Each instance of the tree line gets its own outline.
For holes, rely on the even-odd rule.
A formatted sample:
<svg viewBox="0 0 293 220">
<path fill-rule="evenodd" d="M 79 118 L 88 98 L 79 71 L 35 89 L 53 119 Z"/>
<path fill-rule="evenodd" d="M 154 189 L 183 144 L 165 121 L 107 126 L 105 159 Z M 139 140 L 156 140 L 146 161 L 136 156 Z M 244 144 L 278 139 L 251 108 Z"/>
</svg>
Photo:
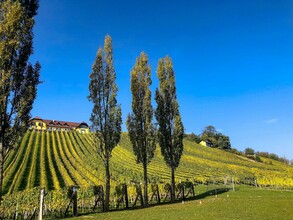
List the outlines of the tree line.
<svg viewBox="0 0 293 220">
<path fill-rule="evenodd" d="M 254 158 L 256 160 L 260 162 L 261 162 L 260 156 L 261 157 L 263 157 L 278 161 L 288 165 L 293 165 L 293 160 L 291 160 L 291 161 L 284 156 L 285 157 L 281 157 L 274 153 L 265 152 L 261 151 L 256 151 L 252 148 L 248 147 L 244 149 L 243 154 L 249 157 L 249 156 Z"/>
<path fill-rule="evenodd" d="M 202 141 L 204 141 L 205 142 L 207 146 L 215 148 L 217 148 L 225 150 L 231 150 L 231 145 L 229 136 L 227 136 L 217 131 L 215 127 L 210 125 L 210 126 L 205 127 L 201 134 L 199 135 L 197 135 L 193 133 L 189 134 L 185 134 L 185 138 L 191 141 L 193 141 L 197 143 L 199 143 Z"/>
<path fill-rule="evenodd" d="M 153 159 L 157 141 L 159 143 L 164 160 L 171 171 L 171 200 L 175 201 L 175 171 L 179 164 L 183 150 L 183 143 L 184 129 L 179 110 L 179 105 L 177 100 L 175 80 L 175 74 L 171 58 L 167 56 L 158 61 L 157 74 L 159 81 L 159 86 L 155 91 L 156 110 L 152 106 L 152 94 L 150 88 L 152 83 L 151 76 L 151 70 L 146 53 L 142 52 L 136 61 L 130 73 L 131 82 L 132 104 L 132 112 L 128 115 L 126 124 L 127 126 L 129 138 L 131 142 L 137 163 L 142 165 L 144 177 L 144 205 L 148 207 L 148 182 L 147 171 L 148 165 Z M 105 211 L 109 210 L 110 186 L 110 160 L 113 150 L 118 143 L 120 139 L 122 119 L 121 112 L 121 105 L 117 103 L 117 98 L 118 87 L 116 83 L 116 75 L 114 65 L 112 42 L 111 36 L 107 35 L 104 41 L 104 47 L 98 50 L 90 75 L 89 94 L 88 98 L 93 104 L 92 114 L 90 120 L 92 124 L 91 128 L 95 135 L 94 144 L 96 146 L 97 152 L 104 162 L 106 183 L 105 198 Z M 158 126 L 154 123 L 156 118 Z"/>
<path fill-rule="evenodd" d="M 261 157 L 263 157 L 282 162 L 283 163 L 288 165 L 292 165 L 293 164 L 293 160 L 290 160 L 285 157 L 281 157 L 274 153 L 265 152 L 261 151 L 255 151 L 253 148 L 249 147 L 245 148 L 244 151 L 240 151 L 236 149 L 231 147 L 230 139 L 229 136 L 227 136 L 217 131 L 215 127 L 210 125 L 210 126 L 205 127 L 201 134 L 197 135 L 193 133 L 189 134 L 184 134 L 184 138 L 191 141 L 198 143 L 198 144 L 204 141 L 208 147 L 211 147 L 221 149 L 239 155 L 244 156 L 250 159 L 252 159 L 258 162 L 262 162 Z"/>
</svg>

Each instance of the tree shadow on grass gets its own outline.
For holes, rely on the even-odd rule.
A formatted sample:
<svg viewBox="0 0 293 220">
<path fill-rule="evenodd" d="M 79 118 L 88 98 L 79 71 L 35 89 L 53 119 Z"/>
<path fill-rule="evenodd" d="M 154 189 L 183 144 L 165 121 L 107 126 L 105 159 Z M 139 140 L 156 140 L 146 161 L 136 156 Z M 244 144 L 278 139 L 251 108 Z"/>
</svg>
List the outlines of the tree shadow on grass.
<svg viewBox="0 0 293 220">
<path fill-rule="evenodd" d="M 229 188 L 219 188 L 217 189 L 210 190 L 200 194 L 186 198 L 184 200 L 181 198 L 176 199 L 174 202 L 170 201 L 163 202 L 159 203 L 152 203 L 147 206 L 149 207 L 138 206 L 126 208 L 111 209 L 109 212 L 113 212 L 128 211 L 137 210 L 151 207 L 168 205 L 172 204 L 176 204 L 184 202 L 198 200 L 203 199 L 210 196 L 219 195 L 227 192 L 233 189 Z M 95 214 L 95 213 L 91 212 L 87 213 L 83 213 L 78 215 L 81 216 L 83 216 L 91 214 Z M 102 212 L 96 212 L 96 215 L 97 214 Z M 239 190 L 238 188 L 237 190 Z M 68 217 L 70 217 L 69 215 Z"/>
<path fill-rule="evenodd" d="M 196 200 L 205 198 L 209 196 L 217 195 L 225 193 L 231 190 L 230 188 L 218 188 L 220 189 L 215 189 L 207 191 L 201 194 L 199 194 L 192 198 L 191 200 Z"/>
</svg>

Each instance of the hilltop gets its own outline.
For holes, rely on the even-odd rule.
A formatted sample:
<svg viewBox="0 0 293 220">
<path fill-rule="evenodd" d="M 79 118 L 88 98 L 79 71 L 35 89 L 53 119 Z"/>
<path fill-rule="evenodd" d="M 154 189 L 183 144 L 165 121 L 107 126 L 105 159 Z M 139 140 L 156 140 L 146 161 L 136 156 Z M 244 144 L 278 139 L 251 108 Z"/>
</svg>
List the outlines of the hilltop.
<svg viewBox="0 0 293 220">
<path fill-rule="evenodd" d="M 92 144 L 92 134 L 83 134 L 76 132 L 36 132 L 30 131 L 25 134 L 23 138 L 19 141 L 19 145 L 7 155 L 4 164 L 4 192 L 9 194 L 29 188 L 40 186 L 45 187 L 50 190 L 62 188 L 66 186 L 75 185 L 82 187 L 87 187 L 91 185 L 103 184 L 104 174 L 103 163 L 97 155 Z M 258 162 L 241 157 L 231 153 L 197 144 L 195 142 L 184 140 L 184 152 L 179 166 L 176 172 L 176 181 L 183 181 L 187 179 L 195 182 L 204 183 L 211 181 L 217 181 L 222 182 L 232 177 L 236 182 L 254 185 L 255 184 L 260 187 L 293 188 L 293 167 L 284 164 L 280 162 L 266 158 L 261 158 L 263 162 Z M 112 180 L 113 185 L 125 182 L 138 182 L 142 181 L 143 172 L 141 164 L 136 164 L 135 158 L 127 133 L 122 133 L 121 140 L 118 146 L 114 149 L 111 161 Z M 151 182 L 169 182 L 170 171 L 161 155 L 159 146 L 157 146 L 155 157 L 149 165 L 148 169 L 149 177 Z"/>
</svg>

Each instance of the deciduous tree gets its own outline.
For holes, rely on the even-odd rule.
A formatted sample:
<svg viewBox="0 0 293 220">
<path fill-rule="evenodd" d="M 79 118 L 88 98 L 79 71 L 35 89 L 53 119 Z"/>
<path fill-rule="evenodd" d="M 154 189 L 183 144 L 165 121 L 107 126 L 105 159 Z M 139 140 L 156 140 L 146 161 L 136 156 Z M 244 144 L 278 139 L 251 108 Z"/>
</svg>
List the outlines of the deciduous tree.
<svg viewBox="0 0 293 220">
<path fill-rule="evenodd" d="M 38 5 L 38 0 L 21 0 L 17 1 L 9 0 L 1 0 L 0 3 L 0 86 L 0 203 L 2 198 L 3 170 L 3 165 L 5 154 L 14 146 L 18 139 L 27 129 L 30 117 L 30 113 L 37 93 L 37 87 L 39 83 L 40 64 L 38 62 L 33 65 L 29 62 L 29 58 L 33 51 L 33 35 L 34 17 L 37 13 Z"/>
<path fill-rule="evenodd" d="M 217 143 L 217 139 L 216 137 L 218 133 L 215 128 L 216 127 L 214 127 L 210 125 L 210 126 L 205 127 L 205 128 L 202 133 L 201 135 L 201 139 L 204 141 L 206 141 L 209 145 L 211 147 L 216 147 Z"/>
<path fill-rule="evenodd" d="M 89 90 L 90 94 L 88 98 L 94 105 L 90 119 L 92 123 L 91 127 L 95 134 L 94 143 L 96 147 L 98 155 L 100 156 L 104 163 L 105 169 L 106 184 L 105 197 L 105 211 L 109 211 L 110 185 L 110 159 L 112 155 L 112 151 L 117 145 L 120 139 L 122 119 L 121 114 L 121 107 L 117 104 L 117 100 L 116 98 L 118 90 L 116 83 L 116 75 L 113 63 L 113 56 L 112 41 L 111 37 L 107 35 L 104 42 L 104 49 L 99 49 L 94 63 L 92 67 L 92 71 L 90 75 L 90 79 Z"/>
<path fill-rule="evenodd" d="M 171 199 L 175 201 L 175 170 L 179 165 L 181 157 L 183 150 L 183 143 L 184 129 L 179 110 L 179 107 L 176 94 L 175 75 L 173 68 L 172 60 L 167 56 L 163 59 L 160 59 L 158 65 L 157 72 L 157 76 L 159 80 L 159 88 L 157 88 L 155 97 L 157 104 L 157 108 L 155 113 L 157 121 L 159 125 L 158 136 L 159 143 L 161 148 L 161 152 L 167 165 L 171 168 Z"/>
<path fill-rule="evenodd" d="M 185 134 L 184 137 L 185 138 L 188 140 L 195 142 L 199 144 L 201 142 L 201 138 L 200 135 L 197 135 L 192 132 L 191 134 Z"/>
<path fill-rule="evenodd" d="M 146 54 L 142 52 L 136 62 L 131 72 L 131 81 L 132 103 L 132 113 L 128 115 L 127 122 L 127 127 L 129 132 L 129 136 L 132 144 L 137 163 L 141 163 L 143 167 L 144 173 L 144 203 L 146 207 L 148 204 L 148 185 L 147 170 L 147 166 L 151 161 L 154 156 L 155 146 L 156 148 L 155 139 L 155 129 L 153 123 L 153 109 L 151 103 L 151 95 L 150 86 L 152 82 L 151 79 L 151 70 L 148 64 L 148 58 Z"/>
<path fill-rule="evenodd" d="M 229 139 L 229 137 L 222 134 L 223 133 L 219 133 L 216 135 L 217 143 L 216 147 L 220 149 L 227 150 L 231 149 L 230 137 Z"/>
<path fill-rule="evenodd" d="M 211 126 L 207 126 L 203 131 L 201 135 L 201 139 L 207 142 L 210 147 L 218 148 L 220 149 L 227 150 L 231 149 L 231 147 L 230 138 L 227 136 L 221 133 L 217 132 L 216 128 L 210 125 Z"/>
<path fill-rule="evenodd" d="M 247 155 L 254 155 L 255 153 L 254 149 L 247 147 L 249 148 L 245 148 L 244 153 Z"/>
</svg>

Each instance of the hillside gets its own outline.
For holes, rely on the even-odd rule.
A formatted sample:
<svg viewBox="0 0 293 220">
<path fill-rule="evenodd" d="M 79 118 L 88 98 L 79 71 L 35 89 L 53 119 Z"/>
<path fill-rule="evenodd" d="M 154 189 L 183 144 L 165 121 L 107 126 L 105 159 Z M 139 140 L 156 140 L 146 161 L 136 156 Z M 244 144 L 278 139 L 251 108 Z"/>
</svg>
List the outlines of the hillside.
<svg viewBox="0 0 293 220">
<path fill-rule="evenodd" d="M 49 133 L 27 132 L 20 141 L 17 148 L 9 152 L 4 163 L 4 193 L 11 193 L 38 186 L 46 187 L 48 190 L 56 189 L 75 184 L 81 187 L 86 187 L 103 183 L 104 170 L 102 162 L 97 155 L 92 145 L 92 134 L 82 134 L 75 132 L 55 132 Z M 262 163 L 251 161 L 233 154 L 220 150 L 207 147 L 185 140 L 184 143 L 184 151 L 180 165 L 176 171 L 176 175 L 177 181 L 188 179 L 204 183 L 207 181 L 224 181 L 224 178 L 233 177 L 235 181 L 245 183 L 254 184 L 255 179 L 260 186 L 272 186 L 280 188 L 293 188 L 293 167 L 287 166 L 277 161 L 262 158 Z M 119 145 L 114 149 L 111 161 L 112 180 L 114 184 L 116 183 L 142 180 L 142 166 L 136 163 L 129 139 L 126 133 L 123 133 Z M 159 145 L 156 151 L 155 157 L 150 164 L 148 169 L 149 177 L 152 182 L 168 182 L 169 178 L 170 172 L 161 155 Z"/>
</svg>

